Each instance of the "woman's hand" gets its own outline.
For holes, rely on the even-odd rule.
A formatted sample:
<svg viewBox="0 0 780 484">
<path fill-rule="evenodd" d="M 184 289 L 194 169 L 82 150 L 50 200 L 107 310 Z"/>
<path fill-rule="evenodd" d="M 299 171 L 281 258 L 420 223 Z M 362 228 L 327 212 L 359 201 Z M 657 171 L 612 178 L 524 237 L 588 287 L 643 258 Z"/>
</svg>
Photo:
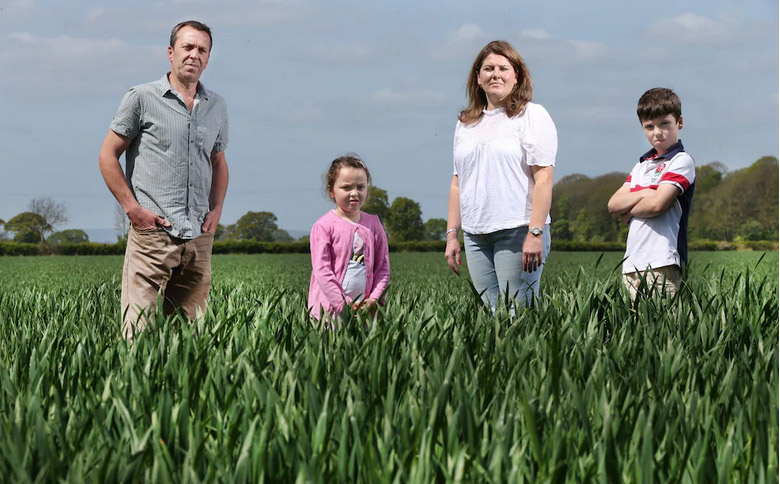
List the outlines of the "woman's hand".
<svg viewBox="0 0 780 484">
<path fill-rule="evenodd" d="M 461 258 L 460 254 L 461 250 L 459 241 L 456 233 L 456 236 L 448 237 L 446 244 L 445 254 L 445 258 L 448 264 L 453 271 L 458 275 L 460 274 L 459 266 L 461 265 Z"/>
<path fill-rule="evenodd" d="M 535 236 L 530 233 L 525 236 L 525 241 L 523 247 L 523 271 L 528 272 L 534 272 L 541 267 L 543 254 L 543 244 L 542 235 Z"/>
</svg>

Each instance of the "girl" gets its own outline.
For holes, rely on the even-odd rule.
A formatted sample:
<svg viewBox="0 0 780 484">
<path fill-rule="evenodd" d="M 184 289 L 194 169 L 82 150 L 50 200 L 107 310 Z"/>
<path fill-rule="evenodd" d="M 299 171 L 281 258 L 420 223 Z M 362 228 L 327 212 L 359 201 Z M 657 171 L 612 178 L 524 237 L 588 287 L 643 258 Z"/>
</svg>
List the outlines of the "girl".
<svg viewBox="0 0 780 484">
<path fill-rule="evenodd" d="M 390 270 L 387 238 L 379 217 L 359 211 L 366 200 L 368 187 L 371 182 L 371 176 L 364 162 L 355 154 L 349 154 L 333 160 L 325 176 L 326 191 L 336 207 L 321 217 L 312 227 L 310 238 L 312 273 L 309 292 L 308 307 L 311 315 L 318 319 L 335 316 L 343 310 L 345 304 L 350 304 L 355 311 L 359 308 L 373 310 L 388 286 Z"/>
</svg>

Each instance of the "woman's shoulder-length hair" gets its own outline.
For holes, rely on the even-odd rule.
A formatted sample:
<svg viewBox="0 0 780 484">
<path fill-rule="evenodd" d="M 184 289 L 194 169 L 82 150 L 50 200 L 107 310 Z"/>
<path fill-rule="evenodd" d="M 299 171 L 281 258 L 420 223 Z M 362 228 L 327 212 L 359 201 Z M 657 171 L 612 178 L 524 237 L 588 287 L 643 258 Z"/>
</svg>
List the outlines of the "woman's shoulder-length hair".
<svg viewBox="0 0 780 484">
<path fill-rule="evenodd" d="M 486 57 L 491 54 L 501 55 L 507 59 L 514 68 L 518 81 L 517 85 L 503 101 L 507 116 L 511 117 L 519 114 L 532 99 L 532 85 L 530 73 L 523 59 L 513 47 L 508 42 L 497 40 L 489 43 L 479 52 L 471 68 L 466 85 L 466 92 L 469 99 L 469 105 L 460 112 L 459 119 L 462 123 L 467 124 L 473 123 L 479 120 L 487 106 L 486 94 L 478 84 L 478 74 Z"/>
</svg>

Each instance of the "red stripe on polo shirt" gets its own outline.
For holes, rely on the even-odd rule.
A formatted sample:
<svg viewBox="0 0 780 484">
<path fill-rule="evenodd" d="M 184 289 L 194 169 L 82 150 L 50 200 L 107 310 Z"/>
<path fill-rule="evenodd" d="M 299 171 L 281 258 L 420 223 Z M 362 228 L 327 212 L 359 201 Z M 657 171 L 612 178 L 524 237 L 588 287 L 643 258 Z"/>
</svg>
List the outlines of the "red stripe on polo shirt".
<svg viewBox="0 0 780 484">
<path fill-rule="evenodd" d="M 687 190 L 690 185 L 690 183 L 688 179 L 682 175 L 676 173 L 668 172 L 661 177 L 661 182 L 665 181 L 677 183 L 682 187 L 683 191 Z"/>
<path fill-rule="evenodd" d="M 630 183 L 631 181 L 631 175 L 630 173 L 627 177 L 625 184 L 626 183 Z"/>
<path fill-rule="evenodd" d="M 642 190 L 647 189 L 657 190 L 658 186 L 659 185 L 642 186 L 637 185 L 637 186 L 631 188 L 630 191 L 633 192 Z"/>
</svg>

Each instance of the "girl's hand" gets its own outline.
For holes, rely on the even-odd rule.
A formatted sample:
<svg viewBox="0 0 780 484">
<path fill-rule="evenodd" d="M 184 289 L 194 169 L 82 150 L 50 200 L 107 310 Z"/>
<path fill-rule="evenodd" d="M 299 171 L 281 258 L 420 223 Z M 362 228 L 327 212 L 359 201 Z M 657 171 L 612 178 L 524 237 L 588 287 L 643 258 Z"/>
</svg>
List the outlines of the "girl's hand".
<svg viewBox="0 0 780 484">
<path fill-rule="evenodd" d="M 457 267 L 461 265 L 461 260 L 460 251 L 461 253 L 460 243 L 457 237 L 449 237 L 446 242 L 445 257 L 450 268 L 458 275 L 460 274 L 459 267 Z"/>
<path fill-rule="evenodd" d="M 523 271 L 528 272 L 535 272 L 540 266 L 541 268 L 543 253 L 543 245 L 542 236 L 535 236 L 530 233 L 526 235 L 523 250 Z"/>
<path fill-rule="evenodd" d="M 352 306 L 353 310 L 363 309 L 374 310 L 377 304 L 377 299 L 369 298 L 362 301 L 355 302 Z"/>
</svg>

